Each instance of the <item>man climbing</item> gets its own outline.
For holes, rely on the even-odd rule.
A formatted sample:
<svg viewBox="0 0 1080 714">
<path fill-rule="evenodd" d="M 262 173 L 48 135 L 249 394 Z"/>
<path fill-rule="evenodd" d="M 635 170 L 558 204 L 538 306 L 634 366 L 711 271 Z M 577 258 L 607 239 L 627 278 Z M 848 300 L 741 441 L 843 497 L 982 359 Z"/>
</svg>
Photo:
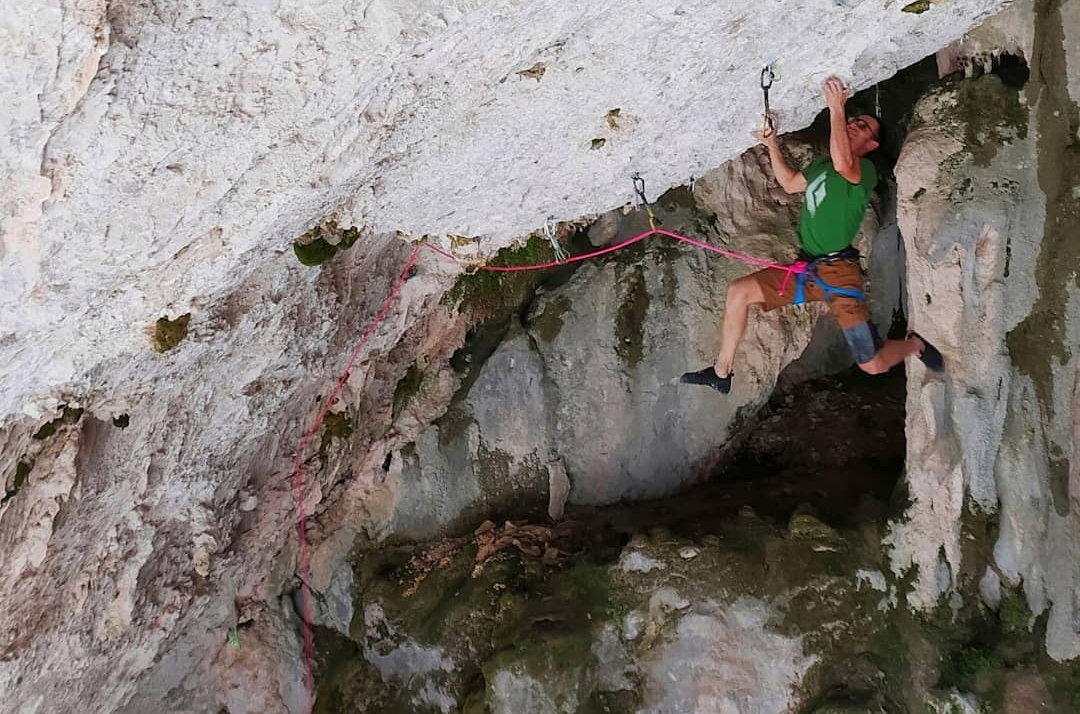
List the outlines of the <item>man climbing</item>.
<svg viewBox="0 0 1080 714">
<path fill-rule="evenodd" d="M 868 374 L 882 374 L 911 355 L 916 355 L 933 371 L 943 370 L 941 353 L 918 334 L 910 332 L 906 339 L 881 341 L 873 324 L 862 293 L 864 280 L 857 250 L 850 245 L 857 233 L 878 177 L 872 163 L 864 157 L 879 147 L 881 126 L 879 120 L 870 114 L 844 118 L 848 91 L 837 77 L 829 77 L 822 86 L 830 116 L 829 157 L 818 157 L 799 173 L 788 164 L 781 151 L 775 118 L 770 114 L 772 131 L 765 135 L 756 132 L 753 136 L 768 147 L 771 166 L 780 186 L 788 193 L 806 192 L 798 226 L 801 259 L 807 262 L 806 272 L 784 280 L 791 275 L 785 270 L 769 267 L 734 281 L 729 287 L 721 336 L 721 347 L 714 365 L 699 371 L 684 373 L 680 382 L 709 386 L 726 395 L 731 389 L 735 353 L 745 328 L 750 305 L 760 304 L 766 312 L 786 305 L 825 300 L 836 318 L 857 365 Z"/>
</svg>

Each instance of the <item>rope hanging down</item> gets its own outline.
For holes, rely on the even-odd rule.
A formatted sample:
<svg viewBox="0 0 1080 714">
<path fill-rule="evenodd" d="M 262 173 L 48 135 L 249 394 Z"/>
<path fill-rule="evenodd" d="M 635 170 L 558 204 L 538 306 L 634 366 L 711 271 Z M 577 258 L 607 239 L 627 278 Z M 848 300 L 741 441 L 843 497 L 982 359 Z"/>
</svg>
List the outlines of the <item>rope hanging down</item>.
<svg viewBox="0 0 1080 714">
<path fill-rule="evenodd" d="M 300 596 L 304 636 L 303 646 L 305 665 L 305 685 L 308 696 L 305 711 L 310 714 L 314 700 L 314 650 L 312 624 L 313 620 L 312 595 L 310 584 L 310 558 L 306 537 L 306 519 L 304 503 L 303 458 L 307 445 L 320 429 L 328 412 L 348 378 L 363 348 L 387 313 L 405 281 L 422 248 L 422 244 L 415 247 L 382 307 L 372 323 L 354 348 L 347 363 L 334 388 L 326 399 L 312 426 L 302 437 L 294 453 L 294 471 L 293 478 L 296 495 L 299 542 L 298 563 L 298 575 L 301 583 Z"/>
</svg>

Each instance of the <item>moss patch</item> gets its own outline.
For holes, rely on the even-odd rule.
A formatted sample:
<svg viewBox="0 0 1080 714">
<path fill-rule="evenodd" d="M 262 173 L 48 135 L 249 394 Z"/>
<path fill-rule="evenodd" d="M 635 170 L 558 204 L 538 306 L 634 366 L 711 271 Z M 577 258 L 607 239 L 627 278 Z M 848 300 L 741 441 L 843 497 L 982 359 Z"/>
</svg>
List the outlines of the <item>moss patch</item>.
<svg viewBox="0 0 1080 714">
<path fill-rule="evenodd" d="M 416 364 L 410 366 L 406 373 L 398 382 L 394 391 L 392 407 L 392 417 L 396 419 L 400 412 L 419 391 L 423 382 L 423 373 Z"/>
<path fill-rule="evenodd" d="M 329 412 L 324 416 L 320 448 L 320 453 L 325 454 L 334 438 L 344 440 L 349 438 L 352 434 L 354 430 L 354 426 L 347 412 Z"/>
<path fill-rule="evenodd" d="M 83 414 L 84 410 L 80 408 L 76 408 L 64 405 L 60 416 L 44 424 L 33 434 L 32 438 L 36 440 L 44 440 L 49 438 L 56 434 L 62 426 L 69 425 L 77 423 Z"/>
<path fill-rule="evenodd" d="M 169 320 L 167 316 L 163 316 L 156 321 L 152 341 L 153 349 L 161 354 L 175 348 L 186 338 L 191 316 L 189 312 L 173 320 Z"/>
<path fill-rule="evenodd" d="M 942 661 L 940 685 L 976 693 L 1000 702 L 1004 693 L 1004 666 L 991 650 L 986 650 L 973 647 L 964 647 L 948 654 Z"/>
<path fill-rule="evenodd" d="M 6 492 L 4 496 L 0 499 L 0 505 L 5 503 L 16 495 L 25 483 L 34 465 L 34 461 L 31 459 L 27 460 L 21 459 L 17 464 L 16 471 L 12 484 L 12 488 Z"/>
<path fill-rule="evenodd" d="M 1080 285 L 1080 275 L 1075 268 L 1080 262 L 1080 197 L 1072 192 L 1074 177 L 1080 174 L 1080 144 L 1075 136 L 1080 126 L 1080 110 L 1068 95 L 1064 33 L 1059 4 L 1042 0 L 1036 4 L 1034 65 L 1028 89 L 1038 98 L 1038 182 L 1046 197 L 1046 217 L 1042 242 L 1035 273 L 1037 299 L 1028 317 L 1006 336 L 1006 341 L 1013 364 L 1033 380 L 1043 415 L 1043 423 L 1052 424 L 1057 420 L 1053 402 L 1053 370 L 1068 362 L 1073 353 L 1064 336 L 1064 306 L 1068 304 L 1070 288 Z M 1056 512 L 1063 517 L 1069 513 L 1068 460 L 1055 456 L 1054 444 L 1048 444 L 1051 491 Z"/>
<path fill-rule="evenodd" d="M 330 244 L 321 238 L 316 238 L 307 243 L 302 243 L 294 242 L 293 247 L 294 253 L 299 261 L 306 266 L 316 266 L 325 262 L 334 256 L 337 252 L 337 247 Z"/>
<path fill-rule="evenodd" d="M 298 237 L 293 243 L 294 254 L 303 265 L 310 266 L 318 266 L 334 257 L 339 252 L 351 248 L 360 237 L 360 231 L 355 227 L 340 229 L 335 222 L 330 221 L 323 224 L 318 225 Z"/>
<path fill-rule="evenodd" d="M 540 271 L 500 272 L 480 270 L 472 274 L 462 274 L 448 292 L 446 299 L 451 305 L 456 305 L 459 312 L 471 314 L 481 319 L 487 319 L 508 308 L 515 307 L 530 298 L 541 277 Z M 546 240 L 534 237 L 522 245 L 501 249 L 487 264 L 491 266 L 498 267 L 533 265 L 554 261 L 554 255 L 550 245 Z"/>
<path fill-rule="evenodd" d="M 1003 635 L 1010 637 L 1026 637 L 1029 631 L 1029 625 L 1032 619 L 1032 613 L 1027 603 L 1024 593 L 1010 590 L 1004 593 L 999 607 L 998 615 Z"/>
<path fill-rule="evenodd" d="M 644 351 L 644 325 L 650 301 L 643 270 L 640 265 L 634 265 L 620 283 L 620 290 L 623 294 L 616 316 L 614 331 L 616 352 L 631 370 L 642 360 Z"/>
<path fill-rule="evenodd" d="M 929 10 L 931 6 L 930 0 L 916 0 L 908 4 L 901 8 L 901 12 L 916 14 L 920 14 Z"/>
</svg>

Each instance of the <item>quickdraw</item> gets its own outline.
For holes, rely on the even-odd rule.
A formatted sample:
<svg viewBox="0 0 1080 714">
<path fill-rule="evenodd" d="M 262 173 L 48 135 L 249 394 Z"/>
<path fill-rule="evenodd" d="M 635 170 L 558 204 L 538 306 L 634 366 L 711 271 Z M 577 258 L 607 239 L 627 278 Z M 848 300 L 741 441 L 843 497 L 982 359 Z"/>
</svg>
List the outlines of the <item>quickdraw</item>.
<svg viewBox="0 0 1080 714">
<path fill-rule="evenodd" d="M 556 261 L 560 263 L 565 262 L 568 256 L 559 243 L 557 236 L 557 224 L 553 215 L 549 215 L 545 222 L 545 234 L 551 245 Z"/>
<path fill-rule="evenodd" d="M 763 93 L 764 109 L 761 136 L 766 137 L 771 136 L 773 132 L 773 124 L 769 102 L 769 91 L 774 81 L 778 79 L 771 64 L 766 64 L 761 71 L 760 80 L 760 85 Z"/>
<path fill-rule="evenodd" d="M 655 231 L 657 227 L 658 222 L 653 212 L 645 195 L 645 183 L 640 174 L 635 172 L 631 177 L 633 183 L 635 196 L 634 201 L 635 209 L 640 208 L 642 205 L 648 213 L 650 228 Z"/>
</svg>

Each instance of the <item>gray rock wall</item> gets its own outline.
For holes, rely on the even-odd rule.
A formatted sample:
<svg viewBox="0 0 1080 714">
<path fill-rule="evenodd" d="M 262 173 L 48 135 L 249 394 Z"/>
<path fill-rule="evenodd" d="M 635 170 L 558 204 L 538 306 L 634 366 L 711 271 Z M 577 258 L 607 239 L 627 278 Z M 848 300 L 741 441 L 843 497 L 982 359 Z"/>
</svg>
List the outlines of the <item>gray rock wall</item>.
<svg viewBox="0 0 1080 714">
<path fill-rule="evenodd" d="M 804 352 L 824 307 L 810 304 L 765 314 L 755 309 L 736 362 L 734 390 L 730 395 L 678 383 L 679 375 L 714 362 L 728 284 L 756 268 L 658 235 L 645 244 L 581 266 L 563 286 L 538 294 L 524 318 L 481 367 L 477 379 L 449 407 L 446 415 L 420 436 L 404 464 L 389 532 L 405 536 L 431 535 L 451 525 L 475 524 L 482 513 L 544 499 L 552 463 L 564 468 L 571 482 L 570 502 L 593 504 L 662 496 L 707 475 L 735 430 L 769 396 L 780 372 Z M 656 199 L 654 209 L 665 227 L 750 256 L 786 261 L 794 256 L 794 231 L 800 197 L 786 195 L 776 187 L 763 153 L 755 150 L 698 179 L 693 197 L 683 188 Z M 644 211 L 625 213 L 621 209 L 601 217 L 587 232 L 597 244 L 627 239 L 647 226 Z M 835 364 L 824 350 L 802 367 L 810 373 Z M 870 215 L 864 228 L 867 238 L 875 233 L 876 221 Z M 798 161 L 805 159 L 806 146 L 792 145 Z"/>
<path fill-rule="evenodd" d="M 1031 80 L 1018 95 L 990 74 L 951 85 L 922 101 L 918 111 L 923 126 L 911 134 L 897 168 L 901 228 L 907 243 L 912 325 L 942 349 L 948 366 L 943 376 L 931 375 L 916 364 L 909 373 L 908 422 L 908 477 L 914 504 L 893 534 L 893 565 L 898 571 L 917 565 L 917 585 L 908 597 L 910 604 L 927 609 L 971 577 L 981 581 L 993 607 L 1000 588 L 1022 589 L 1035 613 L 1048 612 L 1046 647 L 1052 658 L 1065 659 L 1080 656 L 1077 593 L 1080 586 L 1080 490 L 1075 475 L 1075 399 L 1080 339 L 1076 268 L 1080 261 L 1076 248 L 1080 195 L 1076 192 L 1078 104 L 1072 90 L 1078 69 L 1076 23 L 1065 24 L 1078 3 L 1018 7 L 993 27 L 993 37 L 1008 34 L 1007 49 L 1033 37 L 1033 46 L 1022 46 L 1023 55 L 1033 58 Z M 993 514 L 1001 531 L 991 535 L 992 555 L 969 550 L 971 514 Z"/>
</svg>

